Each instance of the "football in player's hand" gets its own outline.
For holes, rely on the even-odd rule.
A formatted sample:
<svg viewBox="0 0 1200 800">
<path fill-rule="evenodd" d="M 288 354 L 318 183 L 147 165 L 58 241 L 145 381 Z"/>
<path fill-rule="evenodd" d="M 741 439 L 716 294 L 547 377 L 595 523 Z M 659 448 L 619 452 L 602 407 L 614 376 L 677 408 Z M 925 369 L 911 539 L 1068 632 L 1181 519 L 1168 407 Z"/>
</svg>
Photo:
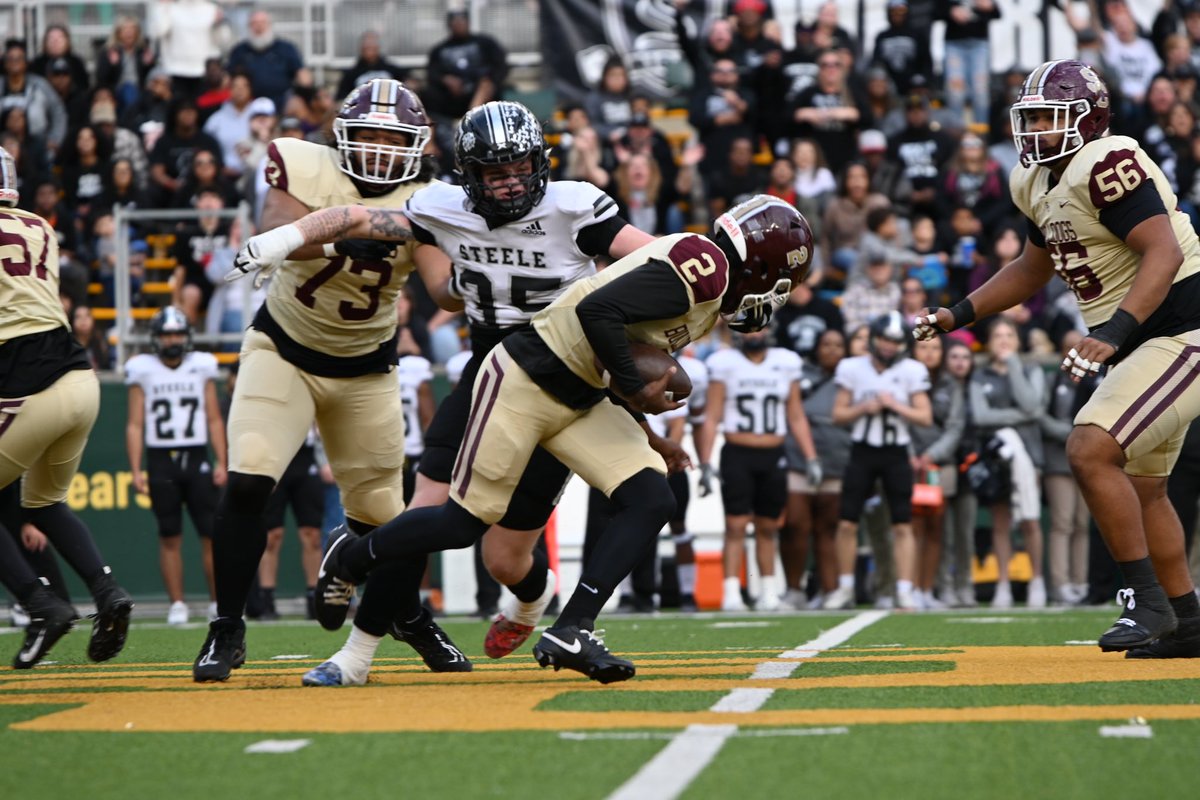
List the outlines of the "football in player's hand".
<svg viewBox="0 0 1200 800">
<path fill-rule="evenodd" d="M 692 384 L 688 375 L 681 365 L 670 355 L 651 345 L 637 342 L 630 342 L 631 354 L 642 380 L 649 383 L 659 379 L 673 366 L 676 370 L 669 380 L 666 390 L 676 402 L 686 399 L 692 391 Z"/>
</svg>

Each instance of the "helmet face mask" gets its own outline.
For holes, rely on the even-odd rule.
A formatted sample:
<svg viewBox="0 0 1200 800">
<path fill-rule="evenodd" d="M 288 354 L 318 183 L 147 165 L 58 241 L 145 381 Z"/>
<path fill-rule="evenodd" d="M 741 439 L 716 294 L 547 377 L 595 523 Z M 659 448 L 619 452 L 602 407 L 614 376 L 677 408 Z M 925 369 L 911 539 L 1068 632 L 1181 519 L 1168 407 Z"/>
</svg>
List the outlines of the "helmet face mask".
<svg viewBox="0 0 1200 800">
<path fill-rule="evenodd" d="M 541 125 L 531 111 L 521 104 L 509 101 L 493 101 L 469 110 L 461 122 L 455 138 L 455 157 L 465 190 L 475 213 L 489 220 L 508 222 L 523 218 L 543 199 L 549 179 L 550 165 Z M 518 164 L 526 161 L 530 165 L 527 173 L 514 175 L 523 191 L 499 198 L 484 179 L 484 169 Z"/>
<path fill-rule="evenodd" d="M 391 79 L 374 79 L 355 88 L 347 97 L 332 126 L 339 154 L 339 168 L 354 180 L 376 187 L 390 187 L 414 179 L 420 171 L 423 153 L 432 135 L 429 120 L 419 99 L 398 81 Z M 384 131 L 404 135 L 407 140 L 403 145 L 378 140 L 391 137 L 374 137 L 370 140 L 362 140 L 362 133 L 368 131 Z"/>
<path fill-rule="evenodd" d="M 1028 165 L 1048 164 L 1075 153 L 1087 143 L 1106 134 L 1109 126 L 1110 104 L 1107 87 L 1092 68 L 1078 61 L 1053 61 L 1044 64 L 1030 73 L 1022 86 L 1020 99 L 1010 109 L 1013 137 L 1022 163 Z M 1041 129 L 1042 116 L 1049 119 L 1050 126 Z"/>
<path fill-rule="evenodd" d="M 812 233 L 807 221 L 793 206 L 779 199 L 759 194 L 718 217 L 714 225 L 714 239 L 731 256 L 729 284 L 720 309 L 722 314 L 735 321 L 763 306 L 779 307 L 786 301 L 793 287 L 803 281 L 809 270 L 812 251 Z"/>
</svg>

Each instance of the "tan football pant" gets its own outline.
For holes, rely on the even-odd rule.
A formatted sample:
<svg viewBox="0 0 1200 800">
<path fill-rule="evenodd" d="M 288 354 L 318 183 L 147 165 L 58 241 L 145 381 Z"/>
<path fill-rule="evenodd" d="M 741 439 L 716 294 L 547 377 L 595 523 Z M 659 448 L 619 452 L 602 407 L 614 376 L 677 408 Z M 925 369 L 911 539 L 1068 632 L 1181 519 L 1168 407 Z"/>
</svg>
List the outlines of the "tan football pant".
<svg viewBox="0 0 1200 800">
<path fill-rule="evenodd" d="M 24 475 L 21 503 L 26 508 L 44 507 L 65 501 L 72 480 L 76 473 L 99 410 L 100 395 L 97 377 L 91 369 L 68 371 L 48 388 L 26 398 L 0 399 L 0 487 L 7 486 Z"/>
</svg>

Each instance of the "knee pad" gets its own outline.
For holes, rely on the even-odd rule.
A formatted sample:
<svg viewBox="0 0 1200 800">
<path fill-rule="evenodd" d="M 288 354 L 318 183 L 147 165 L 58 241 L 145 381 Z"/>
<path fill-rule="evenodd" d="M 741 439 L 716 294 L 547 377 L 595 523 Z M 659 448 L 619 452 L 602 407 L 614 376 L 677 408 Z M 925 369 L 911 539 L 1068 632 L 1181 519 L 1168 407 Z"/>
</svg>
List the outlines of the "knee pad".
<svg viewBox="0 0 1200 800">
<path fill-rule="evenodd" d="M 271 477 L 234 472 L 229 473 L 225 491 L 224 504 L 236 513 L 245 514 L 261 514 L 265 508 L 276 483 Z"/>
<path fill-rule="evenodd" d="M 401 471 L 397 470 L 389 473 L 378 473 L 372 477 L 360 477 L 361 473 L 351 475 L 349 479 L 342 481 L 348 486 L 342 490 L 342 500 L 347 517 L 373 526 L 377 526 L 390 521 L 404 511 L 403 488 L 403 476 Z"/>
<path fill-rule="evenodd" d="M 645 513 L 661 520 L 659 526 L 664 525 L 674 516 L 676 509 L 676 501 L 665 476 L 652 469 L 646 468 L 627 480 L 615 489 L 611 498 L 622 510 L 635 506 L 644 509 Z"/>
</svg>

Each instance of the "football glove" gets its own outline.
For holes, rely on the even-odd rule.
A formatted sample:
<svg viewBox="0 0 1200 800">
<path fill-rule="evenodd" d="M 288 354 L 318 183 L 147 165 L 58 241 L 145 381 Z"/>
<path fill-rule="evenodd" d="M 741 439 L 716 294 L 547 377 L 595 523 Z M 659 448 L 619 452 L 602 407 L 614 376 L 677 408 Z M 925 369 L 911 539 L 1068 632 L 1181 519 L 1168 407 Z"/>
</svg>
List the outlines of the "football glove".
<svg viewBox="0 0 1200 800">
<path fill-rule="evenodd" d="M 235 256 L 233 268 L 223 277 L 226 282 L 232 282 L 248 275 L 254 274 L 254 288 L 260 288 L 274 270 L 284 262 L 289 254 L 305 244 L 304 237 L 300 230 L 292 223 L 251 237 Z"/>
</svg>

